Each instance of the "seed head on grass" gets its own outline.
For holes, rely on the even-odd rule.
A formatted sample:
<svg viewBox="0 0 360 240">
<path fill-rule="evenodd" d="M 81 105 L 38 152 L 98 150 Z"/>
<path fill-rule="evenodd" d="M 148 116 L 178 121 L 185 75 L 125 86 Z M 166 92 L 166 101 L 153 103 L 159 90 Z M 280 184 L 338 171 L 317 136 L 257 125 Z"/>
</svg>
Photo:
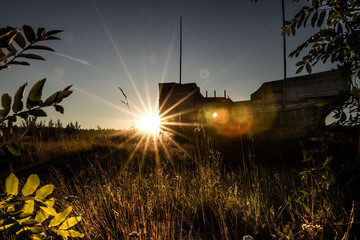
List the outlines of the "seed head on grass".
<svg viewBox="0 0 360 240">
<path fill-rule="evenodd" d="M 73 195 L 69 195 L 69 196 L 64 197 L 65 201 L 70 203 L 76 200 L 78 200 L 78 197 Z"/>
<path fill-rule="evenodd" d="M 134 231 L 130 233 L 129 236 L 130 239 L 139 238 L 140 237 L 138 233 L 135 231 Z"/>
<path fill-rule="evenodd" d="M 308 232 L 311 236 L 315 236 L 321 229 L 322 231 L 322 227 L 321 226 L 316 224 L 314 225 L 310 223 L 306 223 L 302 224 L 302 230 L 304 230 Z"/>
<path fill-rule="evenodd" d="M 253 237 L 249 235 L 245 235 L 243 238 L 243 240 L 254 240 L 254 238 Z"/>
</svg>

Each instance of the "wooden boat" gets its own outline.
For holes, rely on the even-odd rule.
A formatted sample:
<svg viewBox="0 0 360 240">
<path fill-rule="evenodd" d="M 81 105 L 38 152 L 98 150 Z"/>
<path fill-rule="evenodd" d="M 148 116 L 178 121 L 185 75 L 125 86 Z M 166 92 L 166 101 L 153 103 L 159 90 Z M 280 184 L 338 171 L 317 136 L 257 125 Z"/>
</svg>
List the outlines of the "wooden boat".
<svg viewBox="0 0 360 240">
<path fill-rule="evenodd" d="M 180 16 L 180 68 L 179 83 L 172 82 L 159 84 L 159 111 L 164 120 L 164 129 L 184 137 L 192 137 L 201 127 L 205 127 L 217 139 L 232 139 L 246 134 L 250 134 L 258 139 L 286 139 L 306 136 L 324 126 L 326 118 L 334 108 L 334 103 L 340 100 L 341 92 L 350 91 L 350 77 L 342 75 L 340 71 L 333 70 L 289 78 L 286 77 L 286 58 L 285 35 L 284 39 L 284 79 L 263 83 L 261 87 L 251 95 L 250 100 L 233 102 L 224 92 L 224 97 L 211 97 L 203 96 L 200 92 L 200 88 L 194 83 L 181 84 L 182 42 L 182 21 Z"/>
<path fill-rule="evenodd" d="M 249 101 L 233 101 L 224 93 L 224 97 L 204 97 L 200 92 L 200 88 L 194 83 L 183 84 L 171 82 L 171 83 L 159 83 L 159 110 L 164 119 L 164 124 L 167 130 L 182 136 L 192 137 L 199 127 L 206 127 L 214 138 L 223 139 L 232 139 L 249 133 L 257 139 L 278 139 L 299 138 L 310 134 L 325 125 L 326 118 L 333 109 L 333 104 L 339 97 L 341 93 L 350 89 L 350 81 L 348 77 L 341 76 L 338 71 L 332 70 L 324 72 L 312 74 L 263 83 L 261 87 L 253 93 Z"/>
</svg>

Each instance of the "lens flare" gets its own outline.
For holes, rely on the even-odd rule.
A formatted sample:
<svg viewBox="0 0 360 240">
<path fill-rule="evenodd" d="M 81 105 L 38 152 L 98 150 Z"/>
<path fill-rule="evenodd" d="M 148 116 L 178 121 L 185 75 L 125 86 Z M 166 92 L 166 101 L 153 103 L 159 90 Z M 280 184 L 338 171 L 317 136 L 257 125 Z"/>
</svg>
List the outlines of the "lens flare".
<svg viewBox="0 0 360 240">
<path fill-rule="evenodd" d="M 210 71 L 207 69 L 201 69 L 200 72 L 200 77 L 203 79 L 208 79 L 210 76 Z"/>
</svg>

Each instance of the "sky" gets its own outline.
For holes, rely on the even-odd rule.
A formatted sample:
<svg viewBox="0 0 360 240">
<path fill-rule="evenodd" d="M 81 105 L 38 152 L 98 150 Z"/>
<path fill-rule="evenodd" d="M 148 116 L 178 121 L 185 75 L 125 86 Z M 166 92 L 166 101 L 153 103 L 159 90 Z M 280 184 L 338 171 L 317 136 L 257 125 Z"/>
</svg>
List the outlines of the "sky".
<svg viewBox="0 0 360 240">
<path fill-rule="evenodd" d="M 66 113 L 60 114 L 52 108 L 46 110 L 48 117 L 40 120 L 60 120 L 65 125 L 70 122 L 78 122 L 82 128 L 98 128 L 127 129 L 133 124 L 127 106 L 120 102 L 125 100 L 118 87 L 122 89 L 126 95 L 134 119 L 148 110 L 157 108 L 158 94 L 158 82 L 179 82 L 179 34 L 180 16 L 182 16 L 182 83 L 196 83 L 205 97 L 205 90 L 212 96 L 215 89 L 221 96 L 225 89 L 229 97 L 234 101 L 249 100 L 251 94 L 259 88 L 263 82 L 283 79 L 283 57 L 281 29 L 282 22 L 281 7 L 281 0 L 261 0 L 256 3 L 246 0 L 80 0 L 64 0 L 60 1 L 38 0 L 13 0 L 6 3 L 0 16 L 1 27 L 9 26 L 20 27 L 25 24 L 34 28 L 43 27 L 47 30 L 65 30 L 59 36 L 61 41 L 45 42 L 47 46 L 52 47 L 57 53 L 42 51 L 33 52 L 45 57 L 46 61 L 29 60 L 31 66 L 14 66 L 0 72 L 1 94 L 6 92 L 13 96 L 18 88 L 26 82 L 31 86 L 40 79 L 47 78 L 44 89 L 43 98 L 72 84 L 73 94 L 62 103 Z M 312 30 L 306 29 L 298 32 L 296 36 L 287 38 L 287 54 L 310 36 Z M 286 19 L 293 17 L 302 5 L 285 0 Z M 287 77 L 295 76 L 297 59 L 287 58 Z M 331 69 L 331 65 L 318 65 L 312 71 L 317 72 Z"/>
</svg>

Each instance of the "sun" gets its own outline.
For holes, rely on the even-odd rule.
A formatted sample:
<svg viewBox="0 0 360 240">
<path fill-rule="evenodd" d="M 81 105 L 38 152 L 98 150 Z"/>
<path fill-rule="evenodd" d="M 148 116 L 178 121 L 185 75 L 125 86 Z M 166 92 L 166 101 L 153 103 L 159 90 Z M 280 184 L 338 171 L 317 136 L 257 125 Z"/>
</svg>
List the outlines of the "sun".
<svg viewBox="0 0 360 240">
<path fill-rule="evenodd" d="M 159 114 L 155 111 L 151 112 L 148 112 L 141 117 L 140 118 L 139 124 L 138 127 L 141 131 L 143 131 L 154 134 L 158 134 L 160 132 L 161 126 L 161 122 Z"/>
</svg>

